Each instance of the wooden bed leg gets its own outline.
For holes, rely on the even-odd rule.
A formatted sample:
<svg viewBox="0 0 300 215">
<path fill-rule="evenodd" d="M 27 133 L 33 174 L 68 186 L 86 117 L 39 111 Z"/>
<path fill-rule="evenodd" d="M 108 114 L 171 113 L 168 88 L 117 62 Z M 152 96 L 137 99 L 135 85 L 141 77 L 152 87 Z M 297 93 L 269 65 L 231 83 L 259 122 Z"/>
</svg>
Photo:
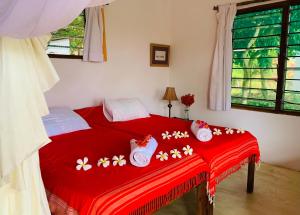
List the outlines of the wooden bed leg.
<svg viewBox="0 0 300 215">
<path fill-rule="evenodd" d="M 213 206 L 213 204 L 209 204 L 208 209 L 208 215 L 213 215 L 214 204 Z"/>
<path fill-rule="evenodd" d="M 197 188 L 197 215 L 213 215 L 213 205 L 209 203 L 207 194 L 206 183 L 201 183 Z"/>
<path fill-rule="evenodd" d="M 247 186 L 247 193 L 253 193 L 254 187 L 254 183 L 255 167 L 255 156 L 252 156 L 249 158 L 250 160 L 248 164 L 248 169 Z"/>
</svg>

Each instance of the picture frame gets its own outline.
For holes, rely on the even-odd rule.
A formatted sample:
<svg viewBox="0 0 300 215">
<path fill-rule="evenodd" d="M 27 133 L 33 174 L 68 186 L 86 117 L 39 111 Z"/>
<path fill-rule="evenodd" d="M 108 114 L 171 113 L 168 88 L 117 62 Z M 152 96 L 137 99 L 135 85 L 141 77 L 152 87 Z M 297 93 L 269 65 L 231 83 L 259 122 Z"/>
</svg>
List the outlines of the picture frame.
<svg viewBox="0 0 300 215">
<path fill-rule="evenodd" d="M 157 44 L 151 43 L 150 46 L 150 66 L 153 67 L 169 67 L 170 57 L 170 47 L 169 45 Z"/>
</svg>

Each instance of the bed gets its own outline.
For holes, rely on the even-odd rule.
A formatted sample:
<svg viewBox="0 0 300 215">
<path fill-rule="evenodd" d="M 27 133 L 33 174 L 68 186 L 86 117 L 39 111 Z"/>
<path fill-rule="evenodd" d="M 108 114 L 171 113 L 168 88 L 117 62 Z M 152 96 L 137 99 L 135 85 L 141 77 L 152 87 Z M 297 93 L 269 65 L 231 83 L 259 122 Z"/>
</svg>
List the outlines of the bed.
<svg viewBox="0 0 300 215">
<path fill-rule="evenodd" d="M 91 129 L 74 132 L 51 137 L 52 142 L 45 146 L 40 151 L 40 162 L 42 178 L 44 182 L 51 211 L 53 215 L 67 214 L 71 215 L 104 214 L 148 214 L 153 212 L 197 186 L 205 187 L 209 169 L 206 163 L 199 154 L 195 153 L 188 156 L 184 156 L 180 159 L 170 159 L 163 161 L 153 158 L 150 165 L 144 168 L 138 168 L 130 165 L 128 157 L 130 152 L 129 141 L 133 138 L 140 138 L 142 134 L 136 134 L 122 131 L 105 126 L 98 125 L 97 127 Z M 102 166 L 98 167 L 97 163 L 100 158 L 106 157 L 111 159 L 115 155 L 124 155 L 127 162 L 124 166 L 113 166 L 112 163 L 106 169 Z M 89 171 L 76 170 L 76 161 L 85 157 L 89 158 L 87 164 L 93 165 Z M 181 147 L 180 143 L 172 140 L 169 144 L 163 144 L 159 143 L 157 151 L 169 151 L 175 147 Z M 204 202 L 207 197 L 205 195 L 206 190 L 202 189 L 202 199 Z M 207 209 L 202 207 L 200 214 L 207 214 Z"/>
<path fill-rule="evenodd" d="M 212 201 L 216 191 L 216 186 L 229 175 L 240 169 L 241 166 L 248 163 L 247 193 L 253 193 L 254 179 L 255 163 L 259 162 L 260 157 L 260 153 L 257 140 L 251 133 L 238 129 L 232 129 L 211 125 L 210 128 L 218 132 L 209 143 L 203 143 L 199 141 L 191 134 L 190 129 L 191 121 L 173 118 L 169 118 L 157 115 L 152 115 L 148 118 L 139 119 L 123 122 L 109 122 L 105 117 L 102 110 L 103 106 L 95 106 L 76 110 L 76 112 L 84 118 L 92 128 L 102 127 L 106 127 L 132 134 L 133 135 L 144 135 L 151 134 L 160 142 L 164 144 L 169 144 L 170 142 L 180 144 L 190 145 L 194 150 L 209 166 L 209 174 L 208 185 L 210 200 Z M 174 131 L 187 131 L 189 134 L 189 138 L 182 138 L 175 140 L 171 138 L 173 140 L 164 139 L 162 135 L 167 131 L 171 134 Z"/>
</svg>

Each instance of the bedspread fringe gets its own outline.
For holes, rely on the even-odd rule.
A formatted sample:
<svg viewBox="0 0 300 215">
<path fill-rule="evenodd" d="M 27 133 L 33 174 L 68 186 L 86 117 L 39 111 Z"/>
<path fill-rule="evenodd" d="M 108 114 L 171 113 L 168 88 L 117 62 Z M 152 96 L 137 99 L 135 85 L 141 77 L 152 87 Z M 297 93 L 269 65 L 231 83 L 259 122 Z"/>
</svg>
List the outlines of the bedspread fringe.
<svg viewBox="0 0 300 215">
<path fill-rule="evenodd" d="M 256 164 L 256 166 L 260 166 L 260 158 L 257 156 L 253 155 L 253 156 L 248 157 L 241 161 L 241 162 L 225 171 L 217 177 L 214 180 L 214 186 L 210 186 L 209 182 L 208 184 L 207 182 L 207 193 L 209 200 L 210 203 L 215 205 L 215 200 L 214 202 L 216 190 L 216 185 L 217 185 L 223 181 L 225 179 L 239 170 L 245 165 L 251 162 L 255 162 Z"/>
<path fill-rule="evenodd" d="M 202 173 L 190 179 L 189 179 L 183 183 L 173 188 L 166 194 L 158 197 L 152 200 L 145 205 L 141 207 L 130 213 L 130 215 L 141 215 L 150 214 L 158 210 L 162 207 L 167 205 L 174 200 L 178 198 L 200 184 L 205 182 L 207 179 L 207 173 Z"/>
</svg>

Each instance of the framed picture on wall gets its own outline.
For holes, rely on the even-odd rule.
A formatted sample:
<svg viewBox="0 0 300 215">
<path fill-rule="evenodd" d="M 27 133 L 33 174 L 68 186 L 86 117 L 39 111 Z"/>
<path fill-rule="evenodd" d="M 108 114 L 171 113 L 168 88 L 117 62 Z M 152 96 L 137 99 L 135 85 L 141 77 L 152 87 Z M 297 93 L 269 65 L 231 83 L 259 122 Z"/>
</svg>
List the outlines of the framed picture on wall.
<svg viewBox="0 0 300 215">
<path fill-rule="evenodd" d="M 169 67 L 170 45 L 155 44 L 151 43 L 150 46 L 150 66 L 153 67 Z"/>
</svg>

